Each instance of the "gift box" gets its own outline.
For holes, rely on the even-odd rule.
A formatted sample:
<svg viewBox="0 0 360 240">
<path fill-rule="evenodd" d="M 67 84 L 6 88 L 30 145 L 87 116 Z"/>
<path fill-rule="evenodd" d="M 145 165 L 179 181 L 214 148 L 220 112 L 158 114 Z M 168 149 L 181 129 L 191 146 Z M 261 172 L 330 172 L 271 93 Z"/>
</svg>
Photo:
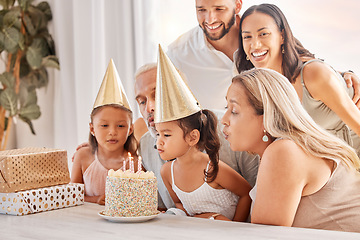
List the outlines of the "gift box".
<svg viewBox="0 0 360 240">
<path fill-rule="evenodd" d="M 84 202 L 84 184 L 76 183 L 71 183 L 69 184 L 61 185 L 43 188 L 29 190 L 12 193 L 0 193 L 0 213 L 4 214 L 19 215 L 23 215 L 40 212 L 63 208 L 73 206 L 82 205 Z"/>
<path fill-rule="evenodd" d="M 0 192 L 14 192 L 51 186 L 70 183 L 70 177 L 68 168 L 67 153 L 65 150 L 44 148 L 22 148 L 24 149 L 19 149 L 0 151 Z"/>
</svg>

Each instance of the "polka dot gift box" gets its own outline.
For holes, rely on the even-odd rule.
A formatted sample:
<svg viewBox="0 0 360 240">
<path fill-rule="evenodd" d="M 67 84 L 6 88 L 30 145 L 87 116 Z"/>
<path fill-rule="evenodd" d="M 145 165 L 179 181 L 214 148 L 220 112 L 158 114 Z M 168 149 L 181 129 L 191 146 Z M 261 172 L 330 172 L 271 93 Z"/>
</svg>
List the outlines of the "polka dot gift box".
<svg viewBox="0 0 360 240">
<path fill-rule="evenodd" d="M 68 184 L 22 191 L 14 193 L 0 193 L 0 213 L 4 214 L 19 215 L 23 215 L 40 212 L 63 208 L 73 206 L 82 205 L 84 202 L 84 185 L 77 183 Z"/>
<path fill-rule="evenodd" d="M 70 177 L 68 167 L 67 154 L 66 150 L 42 148 L 22 148 L 24 149 L 19 149 L 0 151 L 0 192 L 7 193 L 21 191 L 69 183 L 70 181 Z"/>
</svg>

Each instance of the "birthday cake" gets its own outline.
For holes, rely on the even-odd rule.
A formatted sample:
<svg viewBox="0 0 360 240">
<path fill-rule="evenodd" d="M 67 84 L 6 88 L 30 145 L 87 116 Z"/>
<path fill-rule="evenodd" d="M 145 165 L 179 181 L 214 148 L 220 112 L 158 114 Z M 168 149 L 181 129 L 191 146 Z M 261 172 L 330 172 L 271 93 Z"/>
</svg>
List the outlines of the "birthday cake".
<svg viewBox="0 0 360 240">
<path fill-rule="evenodd" d="M 158 213 L 157 206 L 157 181 L 153 172 L 145 172 L 141 171 L 135 172 L 128 170 L 124 171 L 120 169 L 116 171 L 110 169 L 106 180 L 105 197 L 105 209 L 104 214 L 113 217 L 129 217 L 150 216 Z"/>
</svg>

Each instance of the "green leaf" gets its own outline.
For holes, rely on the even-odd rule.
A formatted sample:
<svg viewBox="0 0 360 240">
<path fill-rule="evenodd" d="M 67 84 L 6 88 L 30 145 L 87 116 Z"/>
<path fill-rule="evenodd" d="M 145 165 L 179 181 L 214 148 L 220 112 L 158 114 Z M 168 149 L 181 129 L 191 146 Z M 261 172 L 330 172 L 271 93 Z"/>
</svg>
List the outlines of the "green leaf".
<svg viewBox="0 0 360 240">
<path fill-rule="evenodd" d="M 26 12 L 28 10 L 29 6 L 33 0 L 18 0 L 19 6 L 20 6 L 22 10 Z"/>
<path fill-rule="evenodd" d="M 22 83 L 20 84 L 19 99 L 21 108 L 29 106 L 35 104 L 37 104 L 37 98 L 36 89 L 32 87 L 28 87 L 26 84 Z"/>
<path fill-rule="evenodd" d="M 24 37 L 21 33 L 20 35 L 20 39 L 19 37 L 18 45 L 21 50 L 24 50 L 25 46 L 25 42 Z"/>
<path fill-rule="evenodd" d="M 16 114 L 17 110 L 17 98 L 14 89 L 10 88 L 6 88 L 5 90 L 1 92 L 0 98 L 0 102 L 3 107 L 8 111 L 9 111 L 10 116 L 14 116 Z"/>
<path fill-rule="evenodd" d="M 4 15 L 3 22 L 4 26 L 9 28 L 14 27 L 19 30 L 20 30 L 21 26 L 21 21 L 20 17 L 21 13 L 20 14 L 20 9 L 16 8 L 13 8 Z"/>
<path fill-rule="evenodd" d="M 19 31 L 15 28 L 7 28 L 5 29 L 4 30 L 4 44 L 5 50 L 6 50 L 11 53 L 15 53 L 18 48 L 18 42 L 19 42 L 21 37 L 19 36 L 21 35 Z"/>
<path fill-rule="evenodd" d="M 8 88 L 12 88 L 13 90 L 15 83 L 15 78 L 11 73 L 5 72 L 4 73 L 0 75 L 0 81 L 2 84 L 2 85 L 7 87 Z"/>
<path fill-rule="evenodd" d="M 33 125 L 30 119 L 24 118 L 26 117 L 19 116 L 21 120 L 22 120 L 29 125 L 30 130 L 32 134 L 36 135 Z"/>
<path fill-rule="evenodd" d="M 47 29 L 43 29 L 39 31 L 38 32 L 37 36 L 45 41 L 48 47 L 48 53 L 44 55 L 56 55 L 55 50 L 55 46 L 54 41 L 49 33 Z"/>
<path fill-rule="evenodd" d="M 23 56 L 20 61 L 20 77 L 21 79 L 27 76 L 30 72 L 32 70 L 28 63 L 26 59 L 26 56 Z"/>
<path fill-rule="evenodd" d="M 40 107 L 36 104 L 32 104 L 19 109 L 19 116 L 22 116 L 20 117 L 25 118 L 31 120 L 37 119 L 41 116 Z"/>
<path fill-rule="evenodd" d="M 5 36 L 4 33 L 0 31 L 0 51 L 1 53 L 4 49 L 4 40 Z"/>
<path fill-rule="evenodd" d="M 36 30 L 32 22 L 30 17 L 28 15 L 24 15 L 23 20 L 24 18 L 24 23 L 27 31 L 29 32 L 31 36 L 34 36 L 37 32 L 37 28 Z"/>
<path fill-rule="evenodd" d="M 47 18 L 43 12 L 39 9 L 35 7 L 31 6 L 29 6 L 28 13 L 30 17 L 35 28 L 36 29 L 47 29 L 47 25 L 48 23 Z"/>
<path fill-rule="evenodd" d="M 37 71 L 31 71 L 26 77 L 22 78 L 22 82 L 24 83 L 28 86 L 35 86 L 38 80 L 38 76 Z"/>
<path fill-rule="evenodd" d="M 42 66 L 47 67 L 55 68 L 59 70 L 60 70 L 60 68 L 59 61 L 57 57 L 53 55 L 49 55 L 42 59 Z"/>
<path fill-rule="evenodd" d="M 29 89 L 30 87 L 39 88 L 44 87 L 48 85 L 48 75 L 46 70 L 45 67 L 40 67 L 40 68 L 36 70 L 31 72 L 29 75 L 22 79 L 27 85 Z"/>
<path fill-rule="evenodd" d="M 48 85 L 48 75 L 47 70 L 43 67 L 44 68 L 40 68 L 38 74 L 38 80 L 36 86 L 38 88 L 44 87 Z"/>
<path fill-rule="evenodd" d="M 38 69 L 41 65 L 44 49 L 43 51 L 44 46 L 45 48 L 44 43 L 41 39 L 37 38 L 35 39 L 34 39 L 31 45 L 28 49 L 26 53 L 26 59 L 31 67 L 33 68 L 31 69 Z"/>
<path fill-rule="evenodd" d="M 43 1 L 45 2 L 40 2 L 36 7 L 42 11 L 45 15 L 48 21 L 52 20 L 52 14 L 50 6 L 48 3 L 49 2 L 47 2 Z"/>
<path fill-rule="evenodd" d="M 3 19 L 5 15 L 8 11 L 7 9 L 4 9 L 0 10 L 0 29 L 2 29 L 4 24 L 3 23 Z"/>
<path fill-rule="evenodd" d="M 9 7 L 13 6 L 15 2 L 15 0 L 0 0 L 0 5 L 2 5 L 4 9 L 9 9 Z"/>
</svg>

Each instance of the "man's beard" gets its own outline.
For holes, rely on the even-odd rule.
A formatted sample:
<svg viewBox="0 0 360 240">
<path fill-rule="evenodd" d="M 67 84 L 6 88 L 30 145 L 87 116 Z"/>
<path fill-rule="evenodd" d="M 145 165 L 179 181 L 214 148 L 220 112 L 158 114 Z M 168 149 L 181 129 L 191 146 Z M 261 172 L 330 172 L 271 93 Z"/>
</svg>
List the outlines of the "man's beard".
<svg viewBox="0 0 360 240">
<path fill-rule="evenodd" d="M 224 23 L 223 24 L 223 29 L 219 36 L 215 37 L 211 36 L 211 35 L 207 30 L 205 27 L 200 24 L 199 25 L 202 29 L 208 39 L 212 41 L 216 41 L 221 39 L 222 38 L 229 32 L 231 28 L 234 24 L 236 19 L 235 10 L 234 11 L 233 16 L 228 23 L 228 25 L 227 29 Z"/>
</svg>

